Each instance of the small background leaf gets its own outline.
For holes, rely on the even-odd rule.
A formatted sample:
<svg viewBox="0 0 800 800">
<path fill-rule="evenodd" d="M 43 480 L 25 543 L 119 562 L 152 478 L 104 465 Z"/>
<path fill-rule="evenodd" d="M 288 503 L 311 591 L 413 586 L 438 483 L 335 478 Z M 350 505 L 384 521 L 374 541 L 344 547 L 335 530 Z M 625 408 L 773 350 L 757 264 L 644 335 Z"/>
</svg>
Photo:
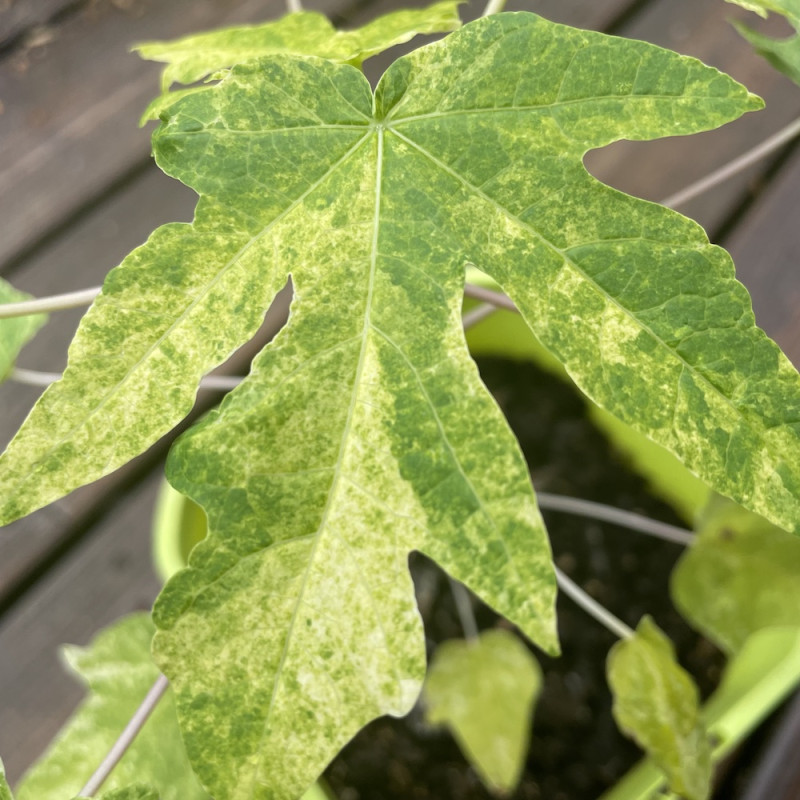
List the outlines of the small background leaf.
<svg viewBox="0 0 800 800">
<path fill-rule="evenodd" d="M 708 737 L 699 717 L 698 691 L 690 676 L 677 664 L 671 643 L 650 618 L 643 617 L 634 637 L 617 643 L 609 653 L 607 668 L 609 684 L 614 696 L 613 713 L 621 730 L 632 736 L 663 770 L 673 791 L 692 800 L 702 800 L 709 796 L 711 773 L 711 749 Z"/>
<path fill-rule="evenodd" d="M 408 41 L 418 34 L 447 33 L 459 27 L 458 0 L 445 0 L 421 9 L 402 9 L 381 16 L 358 29 L 347 31 L 336 30 L 326 16 L 318 12 L 304 11 L 287 15 L 277 20 L 255 25 L 232 27 L 173 40 L 141 43 L 133 48 L 143 59 L 167 63 L 162 73 L 162 96 L 154 101 L 143 115 L 142 122 L 157 118 L 167 105 L 187 92 L 169 94 L 170 87 L 176 83 L 187 85 L 211 76 L 226 68 L 258 58 L 279 53 L 313 56 L 359 65 L 363 60 L 398 44 Z"/>
<path fill-rule="evenodd" d="M 46 321 L 46 315 L 34 315 L 4 319 L 0 319 L 0 383 L 5 379 L 13 366 L 21 348 L 29 341 Z M 19 302 L 30 299 L 30 295 L 18 291 L 5 281 L 0 278 L 0 304 Z"/>
<path fill-rule="evenodd" d="M 717 742 L 713 752 L 714 763 L 724 757 L 759 725 L 800 683 L 800 628 L 775 627 L 761 630 L 749 638 L 727 665 L 720 685 L 701 711 L 702 719 Z M 667 800 L 663 792 L 664 774 L 650 758 L 641 762 L 610 790 L 600 800 Z M 678 800 L 671 793 L 669 800 Z"/>
<path fill-rule="evenodd" d="M 777 625 L 800 625 L 800 538 L 787 533 L 758 516 L 723 498 L 718 498 L 709 505 L 700 526 L 697 538 L 682 557 L 672 574 L 671 591 L 674 602 L 684 617 L 725 651 L 735 654 L 754 631 Z"/>
<path fill-rule="evenodd" d="M 779 40 L 760 33 L 741 23 L 734 21 L 734 25 L 741 35 L 751 43 L 759 54 L 800 86 L 800 0 L 727 0 L 765 17 L 770 11 L 783 15 L 799 34 Z"/>
<path fill-rule="evenodd" d="M 2 760 L 0 758 L 0 800 L 13 800 L 13 796 L 6 779 L 5 770 Z"/>
<path fill-rule="evenodd" d="M 159 674 L 150 656 L 150 645 L 154 629 L 148 614 L 135 614 L 121 620 L 98 635 L 88 648 L 67 647 L 63 653 L 71 669 L 89 685 L 91 693 L 60 733 L 50 748 L 23 778 L 17 793 L 17 800 L 59 800 L 76 795 L 107 753 Z M 168 690 L 130 748 L 110 776 L 106 788 L 125 790 L 115 800 L 129 799 L 125 791 L 141 790 L 130 785 L 143 780 L 156 788 L 159 800 L 210 800 L 189 766 L 180 736 L 171 691 Z M 129 798 L 150 797 L 133 793 Z"/>
<path fill-rule="evenodd" d="M 468 759 L 484 783 L 491 789 L 505 793 L 513 790 L 519 781 L 529 743 L 533 708 L 542 685 L 542 675 L 538 663 L 523 642 L 511 632 L 499 629 L 482 633 L 476 641 L 448 641 L 438 647 L 430 665 L 424 688 L 424 698 L 429 722 L 448 726 Z"/>
</svg>

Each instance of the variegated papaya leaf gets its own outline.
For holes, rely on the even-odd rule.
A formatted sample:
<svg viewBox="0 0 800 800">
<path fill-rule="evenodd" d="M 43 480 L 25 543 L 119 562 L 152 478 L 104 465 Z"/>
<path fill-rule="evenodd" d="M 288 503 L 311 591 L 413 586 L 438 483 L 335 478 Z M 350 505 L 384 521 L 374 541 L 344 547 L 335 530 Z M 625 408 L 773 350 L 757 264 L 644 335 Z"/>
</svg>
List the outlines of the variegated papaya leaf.
<svg viewBox="0 0 800 800">
<path fill-rule="evenodd" d="M 498 629 L 482 633 L 475 641 L 448 641 L 438 646 L 428 670 L 423 692 L 428 722 L 447 725 L 469 761 L 488 788 L 504 794 L 513 791 L 519 781 L 528 749 L 534 704 L 541 689 L 542 674 L 537 661 L 517 636 L 509 631 Z"/>
<path fill-rule="evenodd" d="M 358 29 L 348 31 L 336 30 L 326 16 L 317 12 L 305 11 L 289 14 L 277 20 L 260 24 L 226 28 L 169 41 L 146 42 L 133 47 L 142 58 L 166 63 L 161 80 L 162 95 L 153 102 L 142 117 L 142 122 L 158 118 L 175 99 L 193 90 L 170 95 L 169 90 L 174 83 L 186 85 L 200 81 L 236 64 L 279 53 L 315 56 L 358 66 L 365 59 L 398 44 L 408 41 L 416 35 L 451 32 L 459 27 L 458 0 L 443 0 L 425 8 L 397 10 L 381 16 Z"/>
<path fill-rule="evenodd" d="M 88 685 L 89 695 L 58 735 L 44 755 L 24 776 L 17 790 L 17 800 L 60 800 L 77 795 L 84 783 L 99 765 L 159 675 L 149 651 L 154 629 L 148 614 L 134 614 L 119 621 L 99 634 L 87 648 L 66 647 L 64 657 L 71 670 Z M 153 797 L 157 800 L 209 800 L 209 795 L 203 790 L 189 765 L 181 739 L 171 689 L 167 692 L 109 778 L 104 788 L 117 800 L 135 800 Z M 140 781 L 154 788 L 150 795 L 143 791 Z"/>
<path fill-rule="evenodd" d="M 290 269 L 296 292 L 290 324 L 256 360 L 248 380 L 174 449 L 167 469 L 172 483 L 206 508 L 211 534 L 194 552 L 188 569 L 169 582 L 156 608 L 158 661 L 174 683 L 187 747 L 204 782 L 216 797 L 295 797 L 359 728 L 380 713 L 403 714 L 415 700 L 424 672 L 423 641 L 405 562 L 410 549 L 427 553 L 545 648 L 554 649 L 553 580 L 548 547 L 519 450 L 467 357 L 459 315 L 465 261 L 477 262 L 510 292 L 541 340 L 559 356 L 585 391 L 680 453 L 711 481 L 795 521 L 793 404 L 797 406 L 798 375 L 753 323 L 746 291 L 734 281 L 730 259 L 695 224 L 670 211 L 626 197 L 595 182 L 581 165 L 585 150 L 623 137 L 641 139 L 713 126 L 761 103 L 732 80 L 697 62 L 644 44 L 563 28 L 526 13 L 484 19 L 395 63 L 382 79 L 374 99 L 364 78 L 351 67 L 287 56 L 235 67 L 226 79 L 175 102 L 155 138 L 156 158 L 167 171 L 191 184 L 202 196 L 194 229 L 181 228 L 181 262 L 194 268 L 170 273 L 176 285 L 209 286 L 192 321 L 202 336 L 175 338 L 173 360 L 197 374 L 207 367 L 197 353 L 259 313 Z"/>
<path fill-rule="evenodd" d="M 728 653 L 736 653 L 753 634 L 763 628 L 782 625 L 800 627 L 800 539 L 776 527 L 760 517 L 727 500 L 718 499 L 706 510 L 695 540 L 676 566 L 671 579 L 671 593 L 675 604 L 686 619 Z"/>
<path fill-rule="evenodd" d="M 39 314 L 26 316 L 0 319 L 0 383 L 7 377 L 21 349 L 36 333 L 46 320 L 44 315 Z M 20 302 L 31 298 L 28 294 L 18 291 L 5 281 L 0 278 L 0 304 Z"/>
<path fill-rule="evenodd" d="M 711 745 L 699 713 L 699 693 L 692 679 L 676 662 L 673 645 L 649 617 L 644 617 L 632 638 L 618 642 L 609 653 L 607 665 L 608 680 L 614 697 L 613 714 L 621 730 L 633 737 L 666 774 L 671 790 L 688 800 L 704 800 L 709 796 L 711 775 Z"/>
<path fill-rule="evenodd" d="M 777 69 L 785 74 L 800 86 L 800 0 L 727 0 L 750 10 L 765 18 L 770 11 L 784 16 L 797 33 L 787 38 L 779 39 L 762 34 L 739 22 L 733 23 L 739 33 L 753 45 L 757 52 L 765 58 Z"/>
</svg>

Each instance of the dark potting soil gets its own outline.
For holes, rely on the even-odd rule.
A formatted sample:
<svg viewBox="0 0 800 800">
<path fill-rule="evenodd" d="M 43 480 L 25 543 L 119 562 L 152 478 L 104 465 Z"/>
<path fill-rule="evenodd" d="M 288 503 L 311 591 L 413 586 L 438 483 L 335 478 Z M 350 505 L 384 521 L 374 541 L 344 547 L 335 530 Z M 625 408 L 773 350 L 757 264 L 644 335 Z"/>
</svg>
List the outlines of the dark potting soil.
<svg viewBox="0 0 800 800">
<path fill-rule="evenodd" d="M 618 732 L 611 714 L 611 699 L 605 679 L 605 658 L 615 638 L 567 598 L 559 596 L 558 621 L 563 654 L 555 660 L 532 648 L 544 672 L 544 687 L 536 708 L 533 734 L 525 771 L 513 800 L 594 800 L 612 785 L 641 757 L 637 748 Z M 529 364 L 496 359 L 479 361 L 481 374 L 515 431 L 538 489 L 598 501 L 680 525 L 670 508 L 650 495 L 643 480 L 631 471 L 586 416 L 584 403 L 574 389 Z M 725 660 L 716 648 L 686 626 L 672 606 L 668 593 L 669 574 L 681 552 L 681 547 L 609 525 L 560 513 L 545 513 L 556 562 L 571 578 L 633 628 L 644 614 L 650 614 L 676 645 L 679 661 L 694 675 L 704 697 L 716 686 Z M 329 767 L 326 777 L 339 800 L 487 800 L 493 796 L 482 785 L 447 731 L 427 725 L 419 706 L 405 719 L 383 718 L 366 727 Z M 439 642 L 463 636 L 446 576 L 428 559 L 416 554 L 410 558 L 430 656 Z M 508 624 L 475 599 L 476 616 L 481 629 Z"/>
</svg>

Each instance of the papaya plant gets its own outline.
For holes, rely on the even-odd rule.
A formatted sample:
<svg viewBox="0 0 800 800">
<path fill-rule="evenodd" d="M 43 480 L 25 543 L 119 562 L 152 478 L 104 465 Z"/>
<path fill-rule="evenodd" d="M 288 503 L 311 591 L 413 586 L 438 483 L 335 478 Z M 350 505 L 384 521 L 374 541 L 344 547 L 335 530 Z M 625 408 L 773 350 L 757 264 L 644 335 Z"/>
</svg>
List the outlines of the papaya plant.
<svg viewBox="0 0 800 800">
<path fill-rule="evenodd" d="M 645 617 L 635 632 L 595 605 L 555 566 L 525 461 L 501 412 L 481 382 L 467 345 L 461 317 L 466 267 L 475 265 L 512 299 L 530 336 L 593 404 L 675 458 L 706 486 L 791 536 L 800 530 L 800 378 L 778 347 L 755 324 L 747 291 L 735 280 L 732 260 L 696 223 L 669 209 L 622 194 L 593 178 L 582 164 L 586 152 L 622 139 L 645 140 L 708 130 L 761 107 L 762 101 L 728 76 L 697 61 L 648 44 L 557 25 L 531 13 L 491 14 L 461 27 L 454 2 L 393 13 L 357 31 L 341 34 L 319 15 L 299 11 L 276 22 L 139 46 L 142 56 L 166 62 L 160 95 L 144 114 L 159 121 L 152 140 L 156 164 L 199 194 L 194 222 L 164 225 L 110 273 L 75 335 L 64 377 L 46 390 L 0 460 L 0 524 L 6 524 L 127 463 L 188 415 L 201 379 L 255 334 L 274 296 L 290 277 L 294 292 L 289 323 L 253 360 L 250 372 L 214 411 L 178 439 L 167 460 L 167 479 L 205 510 L 209 532 L 155 602 L 152 664 L 147 654 L 153 629 L 148 617 L 126 619 L 73 661 L 95 692 L 52 752 L 23 783 L 18 797 L 94 796 L 102 780 L 83 785 L 74 770 L 86 766 L 69 748 L 93 755 L 136 708 L 113 699 L 108 675 L 165 702 L 114 772 L 106 798 L 297 798 L 307 791 L 346 742 L 378 715 L 405 715 L 419 698 L 426 672 L 424 637 L 406 560 L 412 551 L 423 552 L 551 655 L 559 652 L 554 603 L 557 583 L 622 637 L 608 660 L 618 722 L 649 752 L 673 791 L 698 800 L 710 793 L 713 745 L 691 680 L 663 634 Z M 515 782 L 539 671 L 507 637 L 491 636 L 441 653 L 426 688 L 430 717 L 451 723 L 488 784 L 507 791 Z M 525 700 L 521 718 L 509 719 L 508 747 L 486 762 L 481 736 L 437 676 L 491 662 L 499 650 Z M 373 90 L 359 68 L 364 58 L 423 31 L 451 33 L 394 61 Z M 3 320 L 0 375 L 42 319 L 24 314 L 48 306 L 22 303 L 8 307 L 26 322 Z M 184 742 L 165 769 L 162 740 L 178 741 Z M 780 10 L 778 1 L 741 5 Z"/>
</svg>

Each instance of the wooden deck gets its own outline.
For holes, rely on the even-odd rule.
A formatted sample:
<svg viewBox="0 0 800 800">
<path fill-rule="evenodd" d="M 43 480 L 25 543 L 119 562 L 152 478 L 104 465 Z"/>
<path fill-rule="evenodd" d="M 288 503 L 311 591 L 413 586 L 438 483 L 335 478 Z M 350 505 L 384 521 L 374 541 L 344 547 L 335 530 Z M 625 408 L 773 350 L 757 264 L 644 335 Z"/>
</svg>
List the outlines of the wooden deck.
<svg viewBox="0 0 800 800">
<path fill-rule="evenodd" d="M 37 296 L 93 286 L 159 223 L 191 219 L 195 199 L 190 191 L 162 175 L 149 159 L 149 129 L 138 129 L 137 118 L 157 88 L 158 68 L 128 53 L 131 43 L 150 38 L 166 38 L 219 25 L 278 16 L 284 8 L 278 0 L 6 0 L 0 3 L 0 275 Z M 150 565 L 149 527 L 166 441 L 120 472 L 4 529 L 0 538 L 0 750 L 12 782 L 41 751 L 81 696 L 81 690 L 63 673 L 55 653 L 60 642 L 86 643 L 95 631 L 130 610 L 148 608 L 160 587 Z M 645 39 L 700 58 L 731 73 L 767 100 L 767 109 L 703 136 L 643 144 L 622 143 L 591 154 L 587 163 L 598 177 L 624 190 L 652 199 L 663 198 L 766 138 L 800 113 L 800 90 L 767 66 L 724 20 L 752 16 L 719 0 L 531 0 L 509 3 L 509 9 L 526 8 L 559 21 Z M 800 365 L 800 147 L 792 146 L 680 209 L 705 225 L 714 239 L 732 250 L 740 277 L 751 290 L 759 324 L 782 345 L 794 363 Z M 22 354 L 20 366 L 57 371 L 64 367 L 67 342 L 81 313 L 59 313 Z M 8 382 L 0 387 L 0 447 L 7 443 L 38 395 L 38 390 Z M 312 5 L 352 25 L 400 4 L 395 0 L 371 3 L 321 0 Z M 774 32 L 784 29 L 773 20 L 761 27 Z M 373 72 L 379 71 L 386 59 L 374 59 Z"/>
</svg>

